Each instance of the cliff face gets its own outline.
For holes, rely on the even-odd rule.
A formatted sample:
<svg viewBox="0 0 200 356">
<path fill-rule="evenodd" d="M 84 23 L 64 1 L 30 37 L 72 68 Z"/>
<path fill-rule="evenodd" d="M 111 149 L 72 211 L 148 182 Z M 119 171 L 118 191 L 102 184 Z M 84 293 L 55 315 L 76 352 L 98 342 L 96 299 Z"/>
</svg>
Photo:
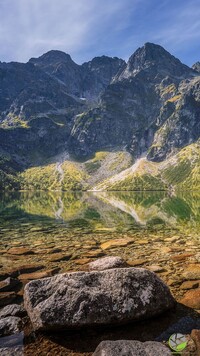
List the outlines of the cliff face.
<svg viewBox="0 0 200 356">
<path fill-rule="evenodd" d="M 198 105 L 198 90 L 199 78 L 197 73 L 183 64 L 159 46 L 147 43 L 144 47 L 138 49 L 130 58 L 126 66 L 124 66 L 113 79 L 111 83 L 105 90 L 101 97 L 99 106 L 75 118 L 72 137 L 75 142 L 77 155 L 87 155 L 96 150 L 103 147 L 111 147 L 119 145 L 124 146 L 136 157 L 149 150 L 149 157 L 160 160 L 165 159 L 167 155 L 191 142 L 191 137 L 196 140 L 192 127 L 197 124 L 195 117 L 199 116 Z M 185 121 L 190 122 L 191 127 L 186 138 L 180 127 L 180 139 L 176 140 L 171 138 L 170 131 L 174 129 L 165 123 L 172 115 L 177 117 L 176 125 L 181 127 L 184 126 L 183 118 L 186 107 L 188 111 Z M 151 146 L 155 147 L 155 143 L 154 138 L 157 131 L 163 131 L 163 136 L 160 132 L 159 142 L 164 141 L 160 145 L 159 150 L 154 150 Z M 168 132 L 167 144 L 164 140 L 166 135 L 164 128 L 166 124 L 168 128 Z M 181 103 L 181 113 L 177 104 L 179 100 Z M 194 117 L 193 121 L 190 120 Z"/>
<path fill-rule="evenodd" d="M 17 63 L 0 63 L 0 170 L 4 175 L 23 170 L 34 165 L 39 166 L 53 157 L 65 152 L 75 159 L 88 159 L 98 151 L 107 151 L 124 150 L 128 152 L 135 158 L 145 154 L 150 161 L 161 162 L 175 154 L 185 146 L 196 142 L 200 135 L 200 79 L 198 62 L 191 68 L 186 66 L 160 46 L 147 42 L 143 47 L 138 49 L 130 58 L 127 63 L 119 58 L 97 57 L 90 61 L 81 65 L 76 64 L 68 54 L 58 51 L 51 51 L 38 58 L 31 58 L 27 64 Z"/>
</svg>

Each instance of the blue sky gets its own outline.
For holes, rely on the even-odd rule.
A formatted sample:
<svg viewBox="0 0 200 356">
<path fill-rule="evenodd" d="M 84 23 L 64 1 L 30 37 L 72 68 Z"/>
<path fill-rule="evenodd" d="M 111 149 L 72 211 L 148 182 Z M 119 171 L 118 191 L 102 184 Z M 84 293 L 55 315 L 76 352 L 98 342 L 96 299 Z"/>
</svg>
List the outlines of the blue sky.
<svg viewBox="0 0 200 356">
<path fill-rule="evenodd" d="M 82 63 L 102 54 L 121 57 L 127 60 L 132 53 L 146 42 L 153 42 L 161 45 L 186 64 L 191 65 L 200 59 L 200 0 L 73 0 L 0 0 L 0 61 L 17 61 L 26 62 L 29 58 L 38 56 L 52 49 L 58 49 L 69 53 L 77 63 Z"/>
</svg>

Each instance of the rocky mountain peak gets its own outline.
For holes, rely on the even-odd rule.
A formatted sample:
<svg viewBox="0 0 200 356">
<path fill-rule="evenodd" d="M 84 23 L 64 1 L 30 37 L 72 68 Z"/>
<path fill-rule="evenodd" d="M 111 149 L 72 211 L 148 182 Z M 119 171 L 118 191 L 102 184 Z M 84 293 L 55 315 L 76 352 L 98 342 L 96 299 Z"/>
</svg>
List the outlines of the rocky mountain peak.
<svg viewBox="0 0 200 356">
<path fill-rule="evenodd" d="M 160 64 L 165 65 L 168 60 L 170 64 L 179 65 L 181 64 L 181 62 L 164 49 L 162 46 L 156 44 L 150 43 L 145 43 L 143 47 L 137 49 L 135 53 L 131 56 L 128 62 L 132 68 L 136 70 L 148 68 L 151 65 L 158 65 Z"/>
<path fill-rule="evenodd" d="M 36 67 L 40 69 L 52 77 L 66 85 L 66 88 L 68 92 L 74 95 L 80 95 L 80 89 L 81 75 L 80 70 L 81 66 L 80 66 L 73 61 L 70 55 L 58 50 L 52 50 L 48 52 L 37 58 L 31 58 L 28 63 L 33 63 Z"/>
<path fill-rule="evenodd" d="M 185 65 L 181 63 L 181 61 L 172 55 L 161 46 L 159 45 L 147 42 L 144 46 L 137 49 L 129 59 L 126 67 L 120 74 L 117 79 L 121 79 L 128 78 L 135 75 L 139 72 L 144 71 L 156 76 L 158 72 L 160 76 L 164 77 L 170 75 L 175 77 L 179 77 L 183 76 L 182 80 L 189 75 L 190 76 L 195 75 L 192 69 Z"/>
<path fill-rule="evenodd" d="M 59 50 L 51 50 L 49 51 L 37 58 L 32 58 L 28 61 L 30 62 L 40 66 L 43 65 L 43 66 L 47 65 L 51 65 L 55 64 L 59 62 L 67 63 L 68 62 L 73 62 L 70 55 L 63 52 Z"/>
<path fill-rule="evenodd" d="M 193 69 L 198 72 L 200 72 L 200 61 L 196 62 L 192 67 L 192 69 Z"/>
<path fill-rule="evenodd" d="M 102 66 L 113 65 L 118 65 L 119 67 L 126 63 L 125 62 L 124 60 L 117 57 L 109 57 L 104 55 L 102 56 L 94 57 L 91 61 L 84 63 L 83 66 L 87 66 L 86 65 L 91 68 Z"/>
</svg>

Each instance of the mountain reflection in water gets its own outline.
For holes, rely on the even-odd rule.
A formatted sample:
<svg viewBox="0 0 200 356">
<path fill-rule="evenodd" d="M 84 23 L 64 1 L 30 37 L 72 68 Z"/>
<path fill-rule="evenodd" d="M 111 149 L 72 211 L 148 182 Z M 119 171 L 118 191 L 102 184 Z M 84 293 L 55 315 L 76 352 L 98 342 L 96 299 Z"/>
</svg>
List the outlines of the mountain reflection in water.
<svg viewBox="0 0 200 356">
<path fill-rule="evenodd" d="M 157 227 L 160 225 L 170 228 L 183 229 L 189 232 L 198 233 L 200 225 L 200 192 L 184 192 L 177 195 L 171 195 L 166 192 L 61 192 L 46 192 L 38 191 L 36 192 L 14 192 L 1 195 L 0 208 L 0 222 L 2 226 L 6 222 L 10 224 L 20 222 L 38 221 L 46 223 L 55 221 L 69 224 L 69 228 L 81 227 L 90 231 L 110 228 L 122 231 L 126 231 L 132 228 L 136 229 Z"/>
</svg>

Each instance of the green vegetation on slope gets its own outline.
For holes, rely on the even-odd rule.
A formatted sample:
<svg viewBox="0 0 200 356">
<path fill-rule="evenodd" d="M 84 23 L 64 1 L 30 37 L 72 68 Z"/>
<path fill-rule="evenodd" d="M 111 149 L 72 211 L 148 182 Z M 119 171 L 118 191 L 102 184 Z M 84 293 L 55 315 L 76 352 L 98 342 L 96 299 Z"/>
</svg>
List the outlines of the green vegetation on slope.
<svg viewBox="0 0 200 356">
<path fill-rule="evenodd" d="M 113 152 L 97 152 L 93 158 L 83 163 L 80 163 L 67 160 L 62 163 L 52 163 L 47 165 L 29 168 L 22 173 L 17 174 L 14 170 L 10 170 L 6 168 L 9 163 L 10 157 L 2 152 L 0 156 L 0 190 L 16 190 L 20 189 L 25 190 L 61 190 L 65 191 L 76 190 L 87 190 L 95 187 L 95 190 L 120 190 L 124 191 L 133 190 L 139 191 L 176 189 L 177 190 L 200 190 L 200 141 L 183 148 L 180 152 L 163 162 L 159 163 L 149 161 L 143 158 L 137 161 L 137 164 L 131 167 L 131 159 L 129 154 L 123 151 Z"/>
<path fill-rule="evenodd" d="M 146 174 L 137 174 L 137 173 L 133 175 L 130 175 L 126 178 L 121 181 L 122 182 L 117 182 L 109 186 L 108 190 L 124 190 L 129 191 L 133 190 L 137 191 L 154 190 L 164 190 L 167 188 L 166 187 L 162 180 L 157 177 L 152 176 L 154 175 Z"/>
<path fill-rule="evenodd" d="M 175 186 L 177 190 L 200 190 L 200 143 L 199 141 L 196 143 L 183 148 L 180 152 L 161 165 L 162 175 L 163 179 L 167 181 L 171 185 Z"/>
<path fill-rule="evenodd" d="M 140 159 L 136 168 L 137 169 L 128 169 L 122 174 L 116 175 L 106 180 L 95 187 L 98 190 L 165 190 L 169 189 L 184 190 L 200 190 L 200 141 L 196 143 L 188 146 L 184 148 L 178 153 L 164 162 L 158 163 L 148 161 L 144 159 Z"/>
<path fill-rule="evenodd" d="M 30 168 L 25 171 L 21 174 L 21 188 L 27 190 L 47 190 L 55 188 L 58 182 L 59 177 L 55 167 L 56 167 L 54 163 L 50 165 L 41 167 L 36 167 Z"/>
<path fill-rule="evenodd" d="M 61 186 L 62 191 L 63 190 L 86 190 L 87 188 L 86 180 L 87 178 L 87 174 L 82 170 L 80 168 L 76 163 L 72 162 L 67 162 L 67 161 L 62 164 L 63 176 L 63 181 L 61 176 L 60 178 Z"/>
<path fill-rule="evenodd" d="M 65 162 L 62 164 L 60 164 L 60 170 L 57 164 L 50 164 L 45 166 L 29 168 L 21 174 L 21 188 L 25 190 L 84 190 L 84 182 L 86 178 L 86 174 L 80 170 L 76 164 L 72 162 Z"/>
</svg>

